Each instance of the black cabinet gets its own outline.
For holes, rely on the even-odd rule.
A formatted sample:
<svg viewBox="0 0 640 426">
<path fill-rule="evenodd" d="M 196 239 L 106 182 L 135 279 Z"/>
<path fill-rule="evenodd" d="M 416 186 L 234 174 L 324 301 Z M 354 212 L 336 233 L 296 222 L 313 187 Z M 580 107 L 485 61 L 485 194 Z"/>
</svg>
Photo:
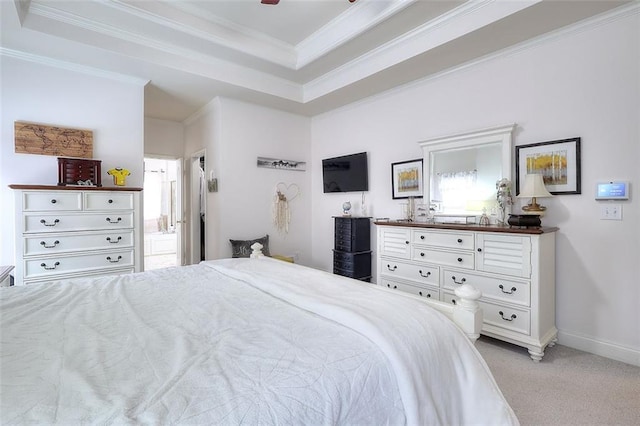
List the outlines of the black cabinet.
<svg viewBox="0 0 640 426">
<path fill-rule="evenodd" d="M 371 260 L 370 237 L 370 218 L 366 217 L 334 217 L 335 221 L 334 236 L 333 273 L 361 280 L 368 281 L 371 279 Z"/>
</svg>

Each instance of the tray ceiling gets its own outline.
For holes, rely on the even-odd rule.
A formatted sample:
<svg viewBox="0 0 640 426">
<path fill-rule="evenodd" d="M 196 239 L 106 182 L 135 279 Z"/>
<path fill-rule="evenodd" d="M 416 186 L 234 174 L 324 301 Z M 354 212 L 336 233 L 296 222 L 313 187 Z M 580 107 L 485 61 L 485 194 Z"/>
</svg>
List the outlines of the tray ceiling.
<svg viewBox="0 0 640 426">
<path fill-rule="evenodd" d="M 1 54 L 80 70 L 149 81 L 145 88 L 145 116 L 182 122 L 217 96 L 231 97 L 302 114 L 315 115 L 406 83 L 464 65 L 632 2 L 609 0 L 540 1 L 372 0 L 281 0 L 278 5 L 262 5 L 259 0 L 183 0 L 179 1 L 117 0 L 2 0 L 0 4 L 2 16 Z"/>
</svg>

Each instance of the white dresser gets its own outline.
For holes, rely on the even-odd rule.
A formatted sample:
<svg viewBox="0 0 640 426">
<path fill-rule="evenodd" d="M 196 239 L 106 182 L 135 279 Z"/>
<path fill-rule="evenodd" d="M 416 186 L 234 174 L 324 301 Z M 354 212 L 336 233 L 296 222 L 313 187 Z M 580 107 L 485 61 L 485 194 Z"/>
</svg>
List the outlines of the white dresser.
<svg viewBox="0 0 640 426">
<path fill-rule="evenodd" d="M 400 222 L 377 222 L 377 284 L 431 298 L 456 303 L 454 288 L 465 283 L 473 285 L 483 293 L 480 302 L 484 316 L 482 334 L 525 347 L 534 361 L 541 361 L 546 346 L 555 344 L 557 337 L 555 322 L 555 228 L 516 228 L 489 226 L 407 224 Z"/>
<path fill-rule="evenodd" d="M 15 284 L 19 285 L 78 277 L 121 274 L 141 271 L 143 263 L 141 215 L 141 188 L 111 188 L 99 187 L 85 188 L 58 186 L 9 185 L 15 191 L 16 223 L 16 247 Z"/>
</svg>

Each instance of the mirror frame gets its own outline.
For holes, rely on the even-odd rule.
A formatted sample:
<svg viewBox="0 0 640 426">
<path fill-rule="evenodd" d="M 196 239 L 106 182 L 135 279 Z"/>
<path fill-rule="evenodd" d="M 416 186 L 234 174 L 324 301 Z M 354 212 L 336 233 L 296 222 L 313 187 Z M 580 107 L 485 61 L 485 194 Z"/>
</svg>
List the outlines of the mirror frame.
<svg viewBox="0 0 640 426">
<path fill-rule="evenodd" d="M 443 151 L 474 147 L 495 143 L 501 143 L 501 150 L 502 176 L 496 177 L 496 181 L 502 178 L 508 178 L 511 182 L 512 166 L 512 136 L 516 123 L 505 125 L 441 137 L 434 138 L 418 142 L 423 150 L 423 201 L 430 206 L 431 202 L 430 192 L 431 186 L 431 154 Z"/>
</svg>

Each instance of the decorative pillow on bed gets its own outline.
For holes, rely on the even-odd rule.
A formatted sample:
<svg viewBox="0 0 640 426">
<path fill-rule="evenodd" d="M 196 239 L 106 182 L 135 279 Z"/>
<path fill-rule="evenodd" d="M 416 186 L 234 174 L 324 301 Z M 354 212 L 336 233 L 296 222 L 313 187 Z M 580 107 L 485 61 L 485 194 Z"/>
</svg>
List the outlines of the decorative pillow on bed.
<svg viewBox="0 0 640 426">
<path fill-rule="evenodd" d="M 263 245 L 262 251 L 265 256 L 270 256 L 269 249 L 269 236 L 268 234 L 261 238 L 250 240 L 236 240 L 230 239 L 232 247 L 232 258 L 239 258 L 250 257 L 252 252 L 251 245 L 257 242 Z"/>
</svg>

